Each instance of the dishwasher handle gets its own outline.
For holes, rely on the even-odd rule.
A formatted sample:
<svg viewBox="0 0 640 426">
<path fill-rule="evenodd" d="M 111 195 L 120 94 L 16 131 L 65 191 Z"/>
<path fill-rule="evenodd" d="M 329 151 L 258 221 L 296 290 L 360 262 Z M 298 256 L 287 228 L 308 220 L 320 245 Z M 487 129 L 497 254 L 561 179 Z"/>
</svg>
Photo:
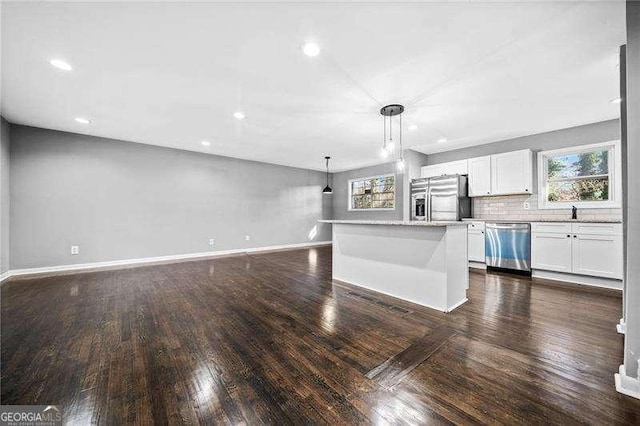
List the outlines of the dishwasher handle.
<svg viewBox="0 0 640 426">
<path fill-rule="evenodd" d="M 502 230 L 520 232 L 529 232 L 530 228 L 530 224 L 526 223 L 516 223 L 512 224 L 504 223 L 486 223 L 486 228 Z"/>
</svg>

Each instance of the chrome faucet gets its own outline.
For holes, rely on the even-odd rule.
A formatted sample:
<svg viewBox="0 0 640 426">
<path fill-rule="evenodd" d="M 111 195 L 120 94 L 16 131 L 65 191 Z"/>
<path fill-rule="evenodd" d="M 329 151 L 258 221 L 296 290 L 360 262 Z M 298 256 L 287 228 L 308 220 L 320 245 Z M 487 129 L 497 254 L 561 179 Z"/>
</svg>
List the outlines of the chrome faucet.
<svg viewBox="0 0 640 426">
<path fill-rule="evenodd" d="M 577 220 L 577 210 L 576 206 L 572 206 L 572 220 Z"/>
</svg>

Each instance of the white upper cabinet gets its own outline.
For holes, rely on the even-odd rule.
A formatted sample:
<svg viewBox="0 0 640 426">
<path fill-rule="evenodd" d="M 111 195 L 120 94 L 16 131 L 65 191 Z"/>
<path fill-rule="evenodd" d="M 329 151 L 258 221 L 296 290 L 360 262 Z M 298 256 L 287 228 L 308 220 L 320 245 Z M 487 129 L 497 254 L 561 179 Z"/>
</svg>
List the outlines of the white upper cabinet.
<svg viewBox="0 0 640 426">
<path fill-rule="evenodd" d="M 496 195 L 527 194 L 533 193 L 533 154 L 530 149 L 476 158 L 468 159 L 469 190 L 469 197 Z"/>
<path fill-rule="evenodd" d="M 456 174 L 465 175 L 468 173 L 466 160 L 463 160 L 446 163 L 437 164 L 435 165 L 425 166 L 421 168 L 421 178 L 435 177 L 445 175 L 451 175 Z"/>
<path fill-rule="evenodd" d="M 491 156 L 491 176 L 492 180 L 491 191 L 491 195 L 524 194 L 528 194 L 532 193 L 533 176 L 532 168 L 533 164 L 533 154 L 530 149 L 505 153 Z"/>
<path fill-rule="evenodd" d="M 443 174 L 452 175 L 456 174 L 463 175 L 468 175 L 468 164 L 467 160 L 460 160 L 462 161 L 457 161 L 446 163 L 444 168 L 445 173 Z"/>
<path fill-rule="evenodd" d="M 442 164 L 437 164 L 435 165 L 431 165 L 422 167 L 421 170 L 421 178 L 426 178 L 440 176 L 445 173 L 443 173 L 444 168 Z"/>
<path fill-rule="evenodd" d="M 488 156 L 469 159 L 468 162 L 468 172 L 469 176 L 468 183 L 468 192 L 470 197 L 491 195 L 491 157 Z"/>
</svg>

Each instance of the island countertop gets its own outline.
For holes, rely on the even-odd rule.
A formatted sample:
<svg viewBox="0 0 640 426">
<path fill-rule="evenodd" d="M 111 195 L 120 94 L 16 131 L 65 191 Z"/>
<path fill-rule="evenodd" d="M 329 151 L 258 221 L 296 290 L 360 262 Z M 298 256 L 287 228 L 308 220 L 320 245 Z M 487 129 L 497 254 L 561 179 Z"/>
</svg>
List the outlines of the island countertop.
<svg viewBox="0 0 640 426">
<path fill-rule="evenodd" d="M 364 225 L 410 226 L 431 227 L 463 226 L 468 226 L 468 223 L 459 221 L 413 221 L 391 220 L 319 220 L 318 222 L 324 223 L 337 224 Z"/>
</svg>

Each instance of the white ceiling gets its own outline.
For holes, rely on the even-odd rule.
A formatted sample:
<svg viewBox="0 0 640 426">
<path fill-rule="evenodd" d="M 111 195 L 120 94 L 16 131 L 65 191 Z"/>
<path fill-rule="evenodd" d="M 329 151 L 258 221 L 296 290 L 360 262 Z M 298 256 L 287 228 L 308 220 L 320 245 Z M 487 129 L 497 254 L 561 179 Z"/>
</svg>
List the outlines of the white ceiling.
<svg viewBox="0 0 640 426">
<path fill-rule="evenodd" d="M 404 125 L 417 124 L 419 129 L 405 132 L 404 146 L 431 153 L 619 117 L 618 106 L 608 101 L 618 95 L 617 47 L 625 42 L 624 1 L 611 2 L 457 3 L 191 3 L 3 3 L 2 8 L 2 114 L 9 122 L 314 169 L 324 169 L 324 155 L 332 155 L 332 170 L 343 170 L 383 162 L 378 155 L 382 137 L 380 106 L 390 103 L 405 104 Z M 317 41 L 323 50 L 315 59 L 304 56 L 299 48 L 307 40 Z M 70 73 L 58 70 L 48 64 L 51 58 L 63 58 L 75 68 Z M 73 121 L 76 116 L 90 117 L 92 124 L 84 126 Z M 248 116 L 241 122 L 231 115 L 239 109 Z M 208 149 L 199 144 L 202 139 L 212 142 Z"/>
</svg>

